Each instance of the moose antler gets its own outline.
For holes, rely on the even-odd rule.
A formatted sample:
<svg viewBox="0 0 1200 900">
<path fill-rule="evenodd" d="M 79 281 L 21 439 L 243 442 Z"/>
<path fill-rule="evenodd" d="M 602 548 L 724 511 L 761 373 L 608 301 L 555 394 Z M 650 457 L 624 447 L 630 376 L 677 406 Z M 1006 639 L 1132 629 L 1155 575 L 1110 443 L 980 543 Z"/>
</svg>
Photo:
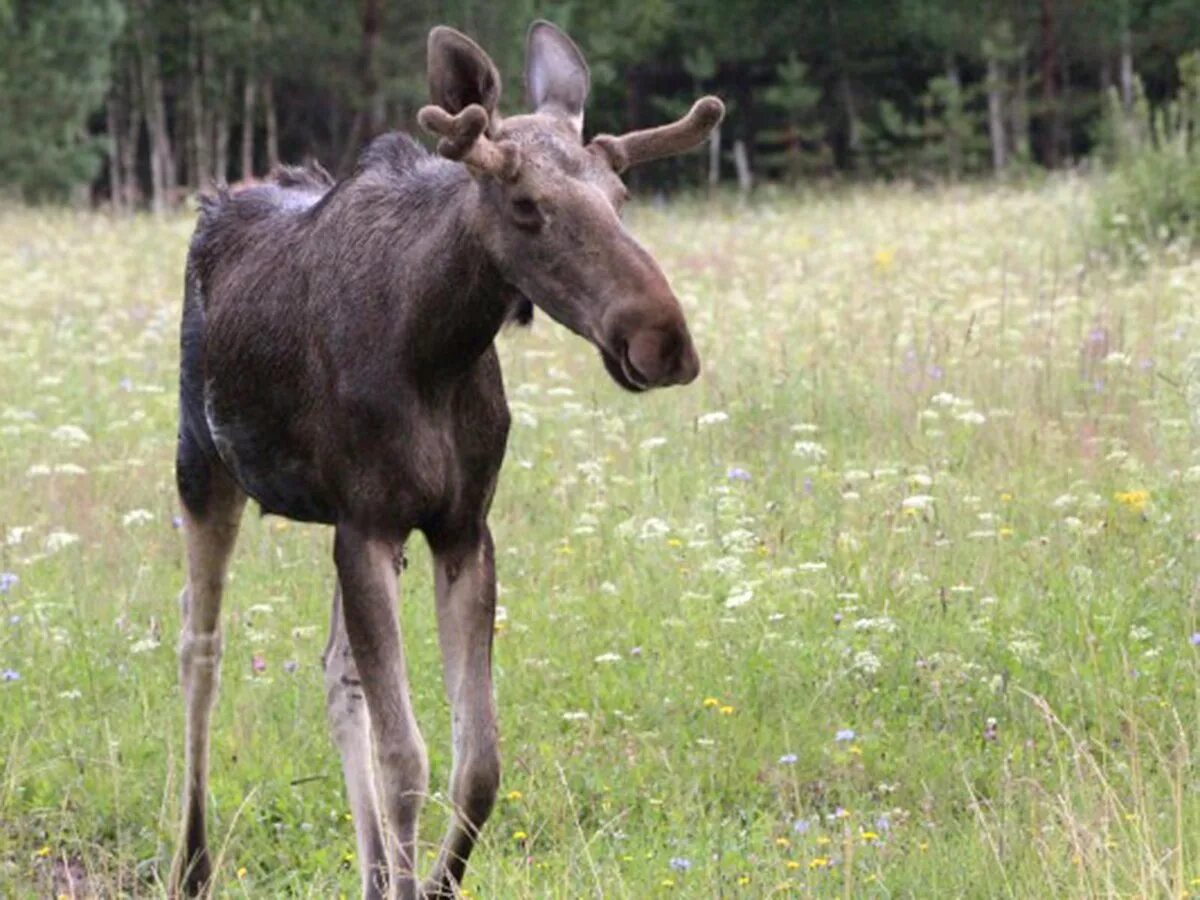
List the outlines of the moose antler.
<svg viewBox="0 0 1200 900">
<path fill-rule="evenodd" d="M 705 96 L 697 101 L 683 118 L 667 125 L 631 132 L 621 136 L 597 135 L 591 143 L 605 153 L 616 172 L 621 173 L 632 166 L 648 161 L 682 153 L 702 143 L 724 117 L 724 104 L 715 96 Z"/>
<path fill-rule="evenodd" d="M 418 122 L 425 130 L 439 138 L 437 152 L 445 158 L 460 161 L 477 170 L 509 181 L 516 177 L 519 163 L 517 147 L 508 141 L 493 142 L 485 133 L 489 123 L 489 114 L 480 104 L 470 104 L 455 115 L 436 105 L 426 105 L 418 112 Z"/>
</svg>

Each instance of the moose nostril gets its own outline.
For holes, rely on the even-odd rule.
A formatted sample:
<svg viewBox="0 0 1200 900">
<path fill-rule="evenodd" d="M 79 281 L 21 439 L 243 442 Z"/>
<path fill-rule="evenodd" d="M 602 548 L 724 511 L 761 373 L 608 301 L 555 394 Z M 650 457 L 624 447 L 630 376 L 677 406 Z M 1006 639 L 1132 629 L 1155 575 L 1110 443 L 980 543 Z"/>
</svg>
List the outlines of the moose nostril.
<svg viewBox="0 0 1200 900">
<path fill-rule="evenodd" d="M 646 328 L 635 333 L 628 343 L 626 350 L 626 359 L 630 367 L 650 385 L 685 384 L 695 379 L 699 371 L 699 362 L 690 338 L 685 331 Z"/>
</svg>

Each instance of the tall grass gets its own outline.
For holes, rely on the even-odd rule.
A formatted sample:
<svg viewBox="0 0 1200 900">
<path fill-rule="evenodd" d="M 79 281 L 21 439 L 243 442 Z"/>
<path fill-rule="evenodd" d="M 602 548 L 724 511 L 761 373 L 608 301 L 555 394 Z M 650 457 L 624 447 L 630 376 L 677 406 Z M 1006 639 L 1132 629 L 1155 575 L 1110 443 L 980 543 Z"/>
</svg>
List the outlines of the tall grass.
<svg viewBox="0 0 1200 900">
<path fill-rule="evenodd" d="M 1200 879 L 1200 804 L 1197 800 L 1200 464 L 1184 388 L 1186 361 L 1200 340 L 1200 267 L 1177 247 L 1133 267 L 1087 255 L 1093 200 L 1087 183 L 1059 179 L 1036 189 L 860 190 L 745 207 L 693 204 L 631 210 L 631 226 L 660 257 L 690 316 L 706 371 L 691 388 L 630 398 L 610 384 L 591 349 L 545 319 L 500 338 L 515 426 L 493 517 L 502 594 L 495 655 L 505 769 L 502 799 L 473 860 L 466 888 L 473 897 L 818 896 L 993 897 L 1190 896 Z M 175 831 L 182 722 L 174 653 L 181 554 L 171 470 L 180 271 L 189 224 L 5 209 L 0 224 L 0 573 L 0 762 L 0 896 L 159 895 Z M 357 878 L 338 761 L 325 732 L 319 658 L 333 580 L 328 532 L 249 514 L 235 561 L 225 618 L 227 650 L 213 736 L 211 819 L 222 896 L 354 896 Z M 433 776 L 421 840 L 431 853 L 443 823 L 450 729 L 440 682 L 427 551 L 414 540 L 400 610 Z"/>
</svg>

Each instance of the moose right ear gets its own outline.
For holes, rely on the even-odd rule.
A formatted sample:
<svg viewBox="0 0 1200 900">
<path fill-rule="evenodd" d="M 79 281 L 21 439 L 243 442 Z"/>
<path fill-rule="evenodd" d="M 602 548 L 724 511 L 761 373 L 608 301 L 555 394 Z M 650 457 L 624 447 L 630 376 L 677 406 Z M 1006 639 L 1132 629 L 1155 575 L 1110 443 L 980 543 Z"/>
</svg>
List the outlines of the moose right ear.
<svg viewBox="0 0 1200 900">
<path fill-rule="evenodd" d="M 446 26 L 437 26 L 431 30 L 428 39 L 428 77 L 431 101 L 454 116 L 473 103 L 482 106 L 490 117 L 496 112 L 501 88 L 500 76 L 495 65 L 486 52 L 464 34 Z"/>
</svg>

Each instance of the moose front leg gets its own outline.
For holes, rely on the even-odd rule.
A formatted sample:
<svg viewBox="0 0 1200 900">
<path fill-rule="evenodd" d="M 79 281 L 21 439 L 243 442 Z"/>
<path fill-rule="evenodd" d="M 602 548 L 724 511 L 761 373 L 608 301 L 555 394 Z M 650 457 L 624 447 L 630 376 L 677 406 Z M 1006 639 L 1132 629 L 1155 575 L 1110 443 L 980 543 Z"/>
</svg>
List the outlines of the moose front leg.
<svg viewBox="0 0 1200 900">
<path fill-rule="evenodd" d="M 418 817 L 427 790 L 428 768 L 426 749 L 413 714 L 396 611 L 397 575 L 394 566 L 396 544 L 374 539 L 349 525 L 337 526 L 334 553 L 342 594 L 344 624 L 366 700 L 374 736 L 380 793 L 389 861 L 395 867 L 391 881 L 400 900 L 416 898 L 415 855 Z"/>
<path fill-rule="evenodd" d="M 450 787 L 452 817 L 433 871 L 424 887 L 425 897 L 453 897 L 462 880 L 469 855 L 484 823 L 493 808 L 500 777 L 497 725 L 492 683 L 491 656 L 496 594 L 493 542 L 486 525 L 471 538 L 460 538 L 445 545 L 433 540 L 439 638 L 443 660 L 445 686 L 451 708 L 454 759 Z"/>
</svg>

